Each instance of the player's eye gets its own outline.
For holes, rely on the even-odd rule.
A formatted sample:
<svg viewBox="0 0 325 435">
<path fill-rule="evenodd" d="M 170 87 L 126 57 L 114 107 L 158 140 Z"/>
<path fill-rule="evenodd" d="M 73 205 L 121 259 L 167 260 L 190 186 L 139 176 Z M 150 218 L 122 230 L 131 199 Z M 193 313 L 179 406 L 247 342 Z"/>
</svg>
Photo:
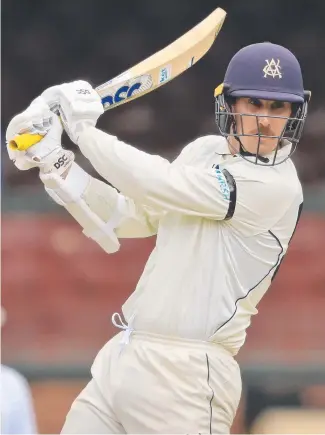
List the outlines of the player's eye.
<svg viewBox="0 0 325 435">
<path fill-rule="evenodd" d="M 272 109 L 275 110 L 279 109 L 284 107 L 284 102 L 280 101 L 274 101 L 271 106 Z"/>
<path fill-rule="evenodd" d="M 259 108 L 260 106 L 261 108 L 262 104 L 260 100 L 256 98 L 249 98 L 248 103 L 254 106 Z"/>
</svg>

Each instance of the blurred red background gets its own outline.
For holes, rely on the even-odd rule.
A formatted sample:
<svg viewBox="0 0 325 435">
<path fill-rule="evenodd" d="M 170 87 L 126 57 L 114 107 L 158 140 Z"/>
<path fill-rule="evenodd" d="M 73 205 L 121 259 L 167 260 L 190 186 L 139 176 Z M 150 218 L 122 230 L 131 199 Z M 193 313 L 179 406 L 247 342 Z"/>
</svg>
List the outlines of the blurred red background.
<svg viewBox="0 0 325 435">
<path fill-rule="evenodd" d="M 2 225 L 2 303 L 10 314 L 3 336 L 4 354 L 6 360 L 32 362 L 89 362 L 101 346 L 116 332 L 110 319 L 114 311 L 120 311 L 121 305 L 134 289 L 141 274 L 147 258 L 155 242 L 154 238 L 133 240 L 123 240 L 121 250 L 116 254 L 108 255 L 82 234 L 78 225 L 71 220 L 59 216 L 21 215 L 5 215 Z M 253 318 L 252 325 L 248 330 L 248 339 L 239 356 L 241 361 L 318 361 L 321 357 L 325 359 L 325 336 L 324 319 L 325 293 L 324 289 L 325 277 L 325 219 L 319 215 L 305 215 L 301 219 L 287 255 L 270 289 L 259 305 L 259 314 Z"/>
</svg>

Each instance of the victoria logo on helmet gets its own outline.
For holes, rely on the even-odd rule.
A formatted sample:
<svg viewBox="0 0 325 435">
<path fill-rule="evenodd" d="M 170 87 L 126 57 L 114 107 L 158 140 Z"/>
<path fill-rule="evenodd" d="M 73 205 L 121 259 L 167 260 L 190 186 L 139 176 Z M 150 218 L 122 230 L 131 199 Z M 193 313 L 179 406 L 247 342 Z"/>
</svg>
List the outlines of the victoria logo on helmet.
<svg viewBox="0 0 325 435">
<path fill-rule="evenodd" d="M 276 77 L 281 78 L 282 78 L 281 68 L 280 63 L 280 59 L 277 59 L 277 63 L 272 57 L 272 60 L 270 62 L 267 58 L 266 60 L 266 64 L 263 70 L 264 74 L 264 77 L 270 76 L 274 78 Z"/>
</svg>

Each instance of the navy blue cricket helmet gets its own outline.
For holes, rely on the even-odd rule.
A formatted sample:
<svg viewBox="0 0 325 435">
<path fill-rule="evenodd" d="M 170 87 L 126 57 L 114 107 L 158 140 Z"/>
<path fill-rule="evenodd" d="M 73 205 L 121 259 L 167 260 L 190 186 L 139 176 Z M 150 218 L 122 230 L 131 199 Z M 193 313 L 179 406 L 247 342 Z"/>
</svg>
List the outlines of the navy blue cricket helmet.
<svg viewBox="0 0 325 435">
<path fill-rule="evenodd" d="M 307 113 L 311 93 L 304 90 L 302 74 L 300 64 L 292 52 L 282 46 L 267 42 L 263 42 L 247 46 L 238 51 L 231 60 L 225 73 L 224 82 L 215 89 L 215 108 L 216 122 L 221 134 L 226 137 L 233 136 L 240 142 L 240 153 L 243 157 L 252 155 L 243 149 L 240 137 L 244 134 L 238 134 L 237 129 L 235 115 L 242 117 L 246 113 L 236 114 L 231 109 L 237 97 L 244 97 L 278 101 L 292 102 L 292 113 L 287 119 L 286 125 L 278 139 L 274 157 L 270 163 L 272 165 L 281 163 L 292 155 L 301 137 Z M 286 138 L 291 144 L 291 149 L 281 161 L 276 159 L 278 151 Z M 261 159 L 264 165 L 268 159 L 258 158 L 261 137 L 266 137 L 260 132 L 259 121 L 259 115 L 256 115 L 257 130 L 259 139 L 256 157 L 254 163 L 258 164 Z"/>
</svg>

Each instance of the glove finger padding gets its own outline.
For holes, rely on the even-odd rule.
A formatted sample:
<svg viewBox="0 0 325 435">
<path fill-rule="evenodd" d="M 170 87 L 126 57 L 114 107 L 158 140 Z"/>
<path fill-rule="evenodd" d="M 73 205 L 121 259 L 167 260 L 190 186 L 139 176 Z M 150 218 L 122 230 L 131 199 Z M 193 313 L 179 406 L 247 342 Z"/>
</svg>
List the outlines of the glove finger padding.
<svg viewBox="0 0 325 435">
<path fill-rule="evenodd" d="M 49 172 L 56 171 L 60 174 L 71 164 L 74 159 L 74 155 L 71 151 L 63 150 L 61 144 L 61 137 L 63 130 L 60 120 L 58 116 L 49 111 L 48 106 L 44 107 L 43 105 L 33 104 L 24 112 L 16 116 L 9 125 L 7 131 L 7 149 L 9 157 L 14 163 L 17 168 L 21 170 L 27 170 L 35 167 L 39 167 L 45 172 Z M 29 125 L 34 125 L 35 121 L 47 133 L 41 141 L 24 151 L 12 149 L 9 144 L 12 137 L 19 133 L 24 126 Z"/>
<path fill-rule="evenodd" d="M 71 151 L 63 149 L 61 145 L 61 137 L 63 130 L 61 122 L 58 116 L 52 113 L 51 126 L 49 131 L 41 141 L 28 149 L 25 155 L 25 159 L 32 162 L 41 169 L 41 173 L 55 173 L 60 176 L 74 161 L 74 153 Z"/>
<path fill-rule="evenodd" d="M 26 156 L 31 159 L 35 162 L 40 162 L 46 158 L 49 154 L 58 148 L 62 148 L 61 143 L 61 139 L 63 128 L 60 120 L 58 116 L 52 113 L 50 121 L 50 126 L 49 130 L 44 138 L 39 142 L 26 150 Z"/>
<path fill-rule="evenodd" d="M 8 143 L 13 140 L 15 136 L 20 134 L 27 133 L 45 135 L 49 131 L 50 127 L 50 121 L 52 117 L 52 113 L 49 108 L 45 101 L 41 97 L 37 97 L 25 111 L 16 115 L 10 122 L 7 128 L 6 135 L 6 140 Z"/>
<path fill-rule="evenodd" d="M 26 151 L 18 151 L 11 146 L 10 143 L 18 135 L 26 133 L 45 135 L 50 130 L 52 114 L 49 109 L 44 99 L 37 97 L 24 112 L 20 113 L 13 117 L 8 126 L 6 132 L 6 144 L 7 150 L 10 160 L 12 160 L 17 168 L 21 170 L 27 170 L 36 166 L 32 160 L 26 157 Z"/>
<path fill-rule="evenodd" d="M 82 81 L 81 80 L 52 87 L 43 92 L 42 97 L 50 104 L 59 106 L 59 110 L 62 122 L 67 133 L 73 142 L 77 143 L 79 134 L 85 129 L 91 126 L 95 126 L 99 117 L 104 111 L 99 95 L 88 82 Z"/>
</svg>

